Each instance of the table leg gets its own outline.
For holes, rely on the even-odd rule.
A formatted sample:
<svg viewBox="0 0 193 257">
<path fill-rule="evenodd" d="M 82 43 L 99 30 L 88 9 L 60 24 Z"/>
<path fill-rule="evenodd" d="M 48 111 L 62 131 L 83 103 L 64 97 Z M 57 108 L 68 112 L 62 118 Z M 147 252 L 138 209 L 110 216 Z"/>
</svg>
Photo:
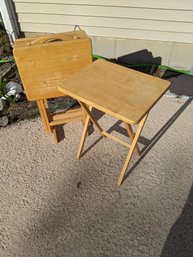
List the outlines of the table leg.
<svg viewBox="0 0 193 257">
<path fill-rule="evenodd" d="M 137 130 L 134 137 L 126 159 L 121 171 L 121 173 L 119 177 L 117 182 L 117 186 L 120 186 L 124 177 L 126 170 L 128 166 L 133 153 L 137 143 L 137 141 L 140 135 L 146 120 L 148 115 L 147 115 L 139 122 Z"/>
<path fill-rule="evenodd" d="M 132 142 L 134 138 L 135 137 L 135 133 L 134 133 L 131 125 L 125 122 L 124 123 L 126 128 L 129 136 Z M 135 151 L 138 157 L 139 155 L 140 157 L 140 150 L 137 143 L 136 142 Z"/>
<path fill-rule="evenodd" d="M 81 102 L 79 102 L 82 107 L 85 111 L 86 115 L 87 114 L 85 123 L 84 128 L 83 130 L 80 144 L 77 155 L 77 158 L 80 159 L 84 145 L 86 137 L 88 130 L 90 119 L 93 122 L 99 131 L 99 132 L 103 137 L 102 131 L 103 133 L 103 130 L 98 123 L 94 117 L 93 117 L 91 112 L 92 108 L 93 107 L 89 107 L 88 109 L 87 105 Z"/>
<path fill-rule="evenodd" d="M 82 102 L 80 102 L 80 103 L 82 107 L 85 111 L 89 117 L 90 119 L 97 128 L 99 132 L 101 135 L 102 137 L 103 135 L 103 130 L 100 126 L 96 120 L 92 115 L 91 111 L 87 106 L 87 105 Z"/>
<path fill-rule="evenodd" d="M 88 129 L 90 120 L 90 116 L 88 115 L 87 114 L 84 124 L 84 126 L 82 134 L 80 143 L 77 155 L 77 159 L 80 159 L 81 157 L 82 152 L 86 137 L 86 136 L 88 133 Z M 92 108 L 92 107 L 90 107 L 89 109 L 91 112 Z"/>
<path fill-rule="evenodd" d="M 44 104 L 44 100 L 38 100 L 37 103 L 40 114 L 40 116 L 41 116 L 45 131 L 47 132 L 45 133 L 50 133 L 52 132 L 49 124 L 48 113 L 46 109 Z"/>
</svg>

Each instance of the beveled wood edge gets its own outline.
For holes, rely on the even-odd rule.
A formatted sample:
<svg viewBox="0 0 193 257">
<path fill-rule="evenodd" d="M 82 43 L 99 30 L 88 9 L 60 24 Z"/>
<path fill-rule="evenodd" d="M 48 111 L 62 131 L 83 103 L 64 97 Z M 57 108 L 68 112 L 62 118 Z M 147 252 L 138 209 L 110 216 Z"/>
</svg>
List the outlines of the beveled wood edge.
<svg viewBox="0 0 193 257">
<path fill-rule="evenodd" d="M 170 87 L 170 83 L 168 80 L 168 85 L 167 87 L 161 95 L 156 100 L 147 110 L 143 115 L 139 116 L 140 117 L 136 120 L 132 120 L 128 119 L 121 115 L 117 114 L 116 114 L 112 112 L 107 109 L 97 105 L 98 104 L 94 104 L 91 102 L 70 92 L 59 86 L 57 86 L 57 89 L 61 92 L 72 97 L 77 99 L 77 100 L 82 102 L 97 109 L 118 119 L 118 120 L 122 120 L 122 121 L 132 125 L 135 125 L 139 123 L 143 118 L 152 108 L 159 100 L 164 94 L 168 89 Z"/>
</svg>

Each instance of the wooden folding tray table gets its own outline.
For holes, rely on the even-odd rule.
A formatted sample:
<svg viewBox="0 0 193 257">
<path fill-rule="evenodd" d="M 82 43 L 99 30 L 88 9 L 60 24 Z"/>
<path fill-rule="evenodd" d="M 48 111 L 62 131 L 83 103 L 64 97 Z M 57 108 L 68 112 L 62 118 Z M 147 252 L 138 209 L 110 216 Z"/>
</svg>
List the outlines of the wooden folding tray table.
<svg viewBox="0 0 193 257">
<path fill-rule="evenodd" d="M 36 101 L 39 109 L 46 133 L 54 133 L 55 137 L 55 142 L 58 142 L 57 127 L 58 125 L 80 120 L 84 123 L 85 118 L 85 114 L 81 107 L 73 110 L 69 110 L 56 113 L 50 113 L 47 102 L 48 99 L 66 95 L 57 89 L 58 83 L 67 79 L 73 73 L 85 67 L 92 62 L 92 46 L 91 41 L 83 30 L 76 31 L 66 32 L 46 35 L 35 38 L 31 38 L 17 39 L 14 44 L 14 56 L 28 101 Z"/>
<path fill-rule="evenodd" d="M 149 112 L 154 105 L 166 91 L 170 87 L 170 82 L 130 69 L 102 60 L 97 60 L 80 71 L 72 75 L 65 83 L 61 83 L 58 88 L 62 92 L 75 98 L 79 101 L 87 116 L 81 139 L 80 145 L 78 151 L 78 158 L 80 158 L 83 148 L 90 120 L 96 126 L 102 136 L 108 137 L 117 142 L 120 143 L 129 148 L 129 151 L 117 182 L 118 187 L 121 184 L 130 160 L 134 151 L 140 156 L 140 151 L 137 142 L 147 118 Z M 93 116 L 91 111 L 93 107 L 120 120 L 124 122 L 125 125 L 132 143 L 130 144 L 104 131 Z M 138 125 L 135 134 L 132 128 L 132 125 Z"/>
</svg>

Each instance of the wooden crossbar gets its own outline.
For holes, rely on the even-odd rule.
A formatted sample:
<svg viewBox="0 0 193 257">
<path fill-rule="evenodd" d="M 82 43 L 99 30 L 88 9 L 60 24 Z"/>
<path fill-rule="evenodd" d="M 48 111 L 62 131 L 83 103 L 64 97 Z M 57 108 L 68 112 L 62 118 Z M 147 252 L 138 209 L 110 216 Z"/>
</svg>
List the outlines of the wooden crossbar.
<svg viewBox="0 0 193 257">
<path fill-rule="evenodd" d="M 125 146 L 129 148 L 132 146 L 128 143 L 110 134 L 105 131 L 103 131 L 102 134 L 107 137 Z"/>
<path fill-rule="evenodd" d="M 87 105 L 82 102 L 80 102 L 81 105 L 87 115 L 84 128 L 83 131 L 80 144 L 78 151 L 77 158 L 79 159 L 81 156 L 86 137 L 89 125 L 89 123 L 91 120 L 96 127 L 101 135 L 109 138 L 129 148 L 129 151 L 126 159 L 117 182 L 117 186 L 120 186 L 124 177 L 127 168 L 134 151 L 135 151 L 138 156 L 140 155 L 140 151 L 137 142 L 142 130 L 148 115 L 147 113 L 140 121 L 137 125 L 137 128 L 136 133 L 134 133 L 131 125 L 124 122 L 129 136 L 131 141 L 131 145 L 123 140 L 116 137 L 103 130 L 91 113 L 92 107 L 87 108 Z"/>
</svg>

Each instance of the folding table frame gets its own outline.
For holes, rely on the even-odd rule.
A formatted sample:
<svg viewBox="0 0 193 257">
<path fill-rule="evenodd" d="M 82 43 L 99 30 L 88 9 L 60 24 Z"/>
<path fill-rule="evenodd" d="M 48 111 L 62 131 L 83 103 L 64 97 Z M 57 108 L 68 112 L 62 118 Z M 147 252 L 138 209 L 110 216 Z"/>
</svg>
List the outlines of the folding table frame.
<svg viewBox="0 0 193 257">
<path fill-rule="evenodd" d="M 90 120 L 95 125 L 99 132 L 101 136 L 110 138 L 111 139 L 129 148 L 130 149 L 127 156 L 119 177 L 117 183 L 118 186 L 120 186 L 124 177 L 126 171 L 134 151 L 134 149 L 138 157 L 139 155 L 140 157 L 140 151 L 137 142 L 139 137 L 141 133 L 148 115 L 147 113 L 137 125 L 137 128 L 136 133 L 134 133 L 131 125 L 125 122 L 124 123 L 130 139 L 132 143 L 130 144 L 110 134 L 104 130 L 102 128 L 98 123 L 96 119 L 93 116 L 91 112 L 92 108 L 89 109 L 86 104 L 83 103 L 83 102 L 79 102 L 87 115 L 84 128 L 83 131 L 80 144 L 78 151 L 77 158 L 80 160 L 83 149 L 88 130 Z"/>
<path fill-rule="evenodd" d="M 146 121 L 149 112 L 154 105 L 169 87 L 170 82 L 136 71 L 102 60 L 97 60 L 72 76 L 66 83 L 61 83 L 58 88 L 60 91 L 70 95 L 77 99 L 80 103 L 83 109 L 87 115 L 82 135 L 77 157 L 80 158 L 81 156 L 90 120 L 95 125 L 101 135 L 109 138 L 129 148 L 129 151 L 118 179 L 117 185 L 120 187 L 134 150 L 139 157 L 140 151 L 137 142 Z M 131 144 L 128 143 L 110 134 L 103 130 L 92 114 L 92 108 L 95 108 L 124 122 L 127 131 L 131 141 Z M 137 128 L 135 134 L 131 126 L 136 124 Z"/>
</svg>

